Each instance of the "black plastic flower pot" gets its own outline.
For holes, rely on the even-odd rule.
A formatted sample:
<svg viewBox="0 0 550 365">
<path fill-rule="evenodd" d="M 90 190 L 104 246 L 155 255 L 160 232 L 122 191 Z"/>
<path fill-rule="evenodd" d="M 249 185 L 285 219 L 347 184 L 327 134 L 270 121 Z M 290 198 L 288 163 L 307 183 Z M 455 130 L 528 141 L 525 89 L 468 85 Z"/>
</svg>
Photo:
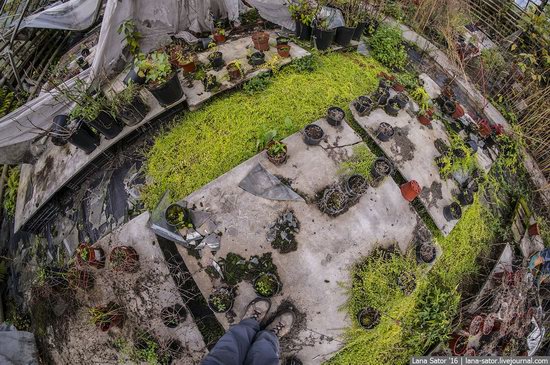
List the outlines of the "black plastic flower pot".
<svg viewBox="0 0 550 365">
<path fill-rule="evenodd" d="M 377 137 L 380 141 L 385 142 L 389 141 L 393 136 L 394 134 L 394 130 L 392 126 L 385 122 L 381 122 L 377 130 Z"/>
<path fill-rule="evenodd" d="M 303 132 L 303 136 L 304 142 L 308 145 L 318 145 L 324 137 L 324 133 L 323 129 L 319 126 L 315 124 L 309 124 L 304 128 Z"/>
<path fill-rule="evenodd" d="M 442 106 L 442 112 L 447 115 L 449 115 L 449 116 L 454 114 L 456 110 L 456 106 L 454 101 L 448 100 L 446 100 Z"/>
<path fill-rule="evenodd" d="M 318 50 L 322 51 L 328 49 L 331 45 L 335 37 L 336 33 L 336 29 L 328 30 L 323 30 L 316 28 L 314 31 L 315 45 Z"/>
<path fill-rule="evenodd" d="M 51 130 L 50 130 L 52 135 L 51 138 L 52 143 L 56 146 L 63 146 L 67 144 L 68 140 L 67 141 L 68 136 L 66 128 L 69 118 L 67 115 L 56 115 L 53 120 Z"/>
<path fill-rule="evenodd" d="M 405 94 L 401 93 L 399 93 L 392 99 L 396 102 L 397 102 L 401 109 L 405 108 L 409 101 L 409 99 Z"/>
<path fill-rule="evenodd" d="M 100 143 L 100 137 L 89 127 L 82 121 L 77 121 L 74 126 L 68 138 L 68 142 L 72 144 L 78 148 L 83 150 L 87 154 L 91 153 Z"/>
<path fill-rule="evenodd" d="M 131 82 L 138 85 L 143 85 L 145 82 L 145 77 L 140 77 L 134 68 L 132 68 L 124 79 L 123 81 L 125 85 L 127 85 Z"/>
<path fill-rule="evenodd" d="M 466 189 L 461 191 L 457 197 L 457 198 L 459 202 L 462 206 L 467 206 L 473 204 L 474 200 L 474 193 L 471 189 L 467 188 Z"/>
<path fill-rule="evenodd" d="M 256 277 L 253 281 L 253 287 L 257 295 L 262 298 L 270 298 L 274 296 L 280 292 L 281 288 L 281 284 L 278 278 L 274 274 L 268 273 L 262 273 Z"/>
<path fill-rule="evenodd" d="M 347 194 L 352 197 L 356 197 L 361 195 L 366 192 L 368 188 L 368 183 L 364 176 L 357 174 L 355 174 L 350 176 L 345 180 L 344 185 L 344 189 Z"/>
<path fill-rule="evenodd" d="M 447 221 L 451 221 L 460 219 L 462 215 L 462 210 L 459 204 L 455 202 L 454 202 L 449 205 L 444 207 L 443 210 L 444 217 L 445 217 Z"/>
<path fill-rule="evenodd" d="M 137 124 L 143 120 L 150 110 L 149 106 L 143 102 L 142 98 L 138 94 L 132 102 L 132 103 L 122 108 L 120 112 L 120 117 L 126 125 L 131 126 Z"/>
<path fill-rule="evenodd" d="M 189 210 L 178 203 L 174 203 L 167 207 L 164 213 L 166 222 L 169 226 L 178 229 L 183 228 L 186 224 L 186 223 L 190 222 L 190 217 Z"/>
<path fill-rule="evenodd" d="M 436 250 L 435 246 L 427 242 L 417 244 L 416 249 L 417 261 L 421 263 L 425 263 L 429 264 L 433 262 L 436 258 L 437 253 Z"/>
<path fill-rule="evenodd" d="M 379 324 L 380 320 L 380 312 L 375 309 L 371 307 L 367 307 L 358 313 L 357 318 L 359 325 L 366 330 L 370 330 L 374 328 Z"/>
<path fill-rule="evenodd" d="M 338 107 L 330 107 L 327 112 L 327 117 L 326 115 L 327 122 L 332 126 L 336 126 L 334 127 L 341 125 L 342 122 L 345 116 L 345 111 Z"/>
<path fill-rule="evenodd" d="M 379 26 L 379 21 L 375 19 L 370 19 L 366 26 L 363 33 L 367 36 L 372 36 L 377 30 Z"/>
<path fill-rule="evenodd" d="M 347 27 L 343 26 L 344 27 L 338 27 L 336 33 L 334 42 L 339 45 L 344 47 L 349 45 L 351 42 L 355 32 L 356 28 Z"/>
<path fill-rule="evenodd" d="M 385 87 L 384 88 L 380 88 L 373 94 L 372 99 L 374 101 L 380 106 L 382 106 L 386 105 L 390 97 L 390 93 L 388 89 Z"/>
<path fill-rule="evenodd" d="M 265 63 L 265 55 L 263 52 L 259 51 L 257 51 L 252 54 L 249 59 L 249 64 L 255 66 L 261 65 Z"/>
<path fill-rule="evenodd" d="M 363 117 L 369 115 L 372 110 L 374 106 L 374 103 L 372 99 L 367 96 L 360 96 L 354 103 L 354 107 L 358 114 Z"/>
<path fill-rule="evenodd" d="M 355 29 L 352 39 L 352 40 L 359 41 L 360 41 L 362 35 L 367 25 L 367 22 L 360 22 Z"/>
<path fill-rule="evenodd" d="M 114 138 L 122 131 L 123 127 L 121 123 L 115 119 L 109 114 L 104 111 L 101 111 L 96 119 L 92 121 L 87 121 L 87 124 L 94 128 L 99 132 L 104 135 L 105 138 L 109 140 Z"/>
<path fill-rule="evenodd" d="M 374 178 L 376 179 L 383 178 L 392 174 L 394 169 L 393 165 L 391 161 L 384 157 L 379 157 L 381 158 L 377 158 L 373 164 L 371 172 Z"/>
<path fill-rule="evenodd" d="M 389 115 L 393 117 L 397 117 L 401 108 L 399 103 L 393 98 L 389 100 L 388 101 L 388 102 L 384 107 L 385 112 Z"/>
<path fill-rule="evenodd" d="M 174 72 L 172 77 L 163 84 L 159 86 L 154 88 L 148 87 L 148 89 L 162 106 L 167 106 L 173 104 L 179 100 L 183 97 L 183 92 L 178 76 L 177 72 Z"/>
<path fill-rule="evenodd" d="M 79 66 L 82 70 L 85 70 L 89 68 L 90 66 L 90 65 L 86 59 L 84 57 L 80 56 L 81 57 L 78 57 L 76 61 Z"/>
<path fill-rule="evenodd" d="M 311 26 L 310 25 L 306 25 L 299 21 L 296 21 L 296 35 L 300 40 L 309 41 L 311 38 L 313 30 Z"/>
<path fill-rule="evenodd" d="M 225 63 L 223 59 L 223 55 L 222 52 L 217 51 L 212 53 L 207 57 L 210 62 L 211 67 L 216 70 L 219 70 L 224 67 Z"/>
</svg>

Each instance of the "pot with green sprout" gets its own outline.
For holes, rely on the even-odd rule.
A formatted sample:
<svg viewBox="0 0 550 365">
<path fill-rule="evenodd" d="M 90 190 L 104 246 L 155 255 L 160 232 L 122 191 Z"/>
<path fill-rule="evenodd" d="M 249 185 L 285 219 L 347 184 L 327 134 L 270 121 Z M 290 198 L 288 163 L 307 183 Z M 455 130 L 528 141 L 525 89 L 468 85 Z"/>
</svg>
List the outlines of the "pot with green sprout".
<svg viewBox="0 0 550 365">
<path fill-rule="evenodd" d="M 232 289 L 228 287 L 222 287 L 214 289 L 208 298 L 208 305 L 214 312 L 219 313 L 225 313 L 229 311 L 233 307 L 234 299 L 234 293 Z"/>
<path fill-rule="evenodd" d="M 265 298 L 270 298 L 277 294 L 280 290 L 281 284 L 277 277 L 271 273 L 262 273 L 255 278 L 253 282 L 253 287 L 255 291 L 260 297 Z"/>
<path fill-rule="evenodd" d="M 288 157 L 287 152 L 287 145 L 280 141 L 272 140 L 266 146 L 266 151 L 267 157 L 273 164 L 277 165 L 281 165 L 285 163 Z"/>
<path fill-rule="evenodd" d="M 183 91 L 178 76 L 177 72 L 173 69 L 168 56 L 164 51 L 155 51 L 146 56 L 141 58 L 138 63 L 140 71 L 143 71 L 145 75 L 146 85 L 147 88 L 162 106 L 167 106 L 175 103 L 183 98 Z"/>
</svg>

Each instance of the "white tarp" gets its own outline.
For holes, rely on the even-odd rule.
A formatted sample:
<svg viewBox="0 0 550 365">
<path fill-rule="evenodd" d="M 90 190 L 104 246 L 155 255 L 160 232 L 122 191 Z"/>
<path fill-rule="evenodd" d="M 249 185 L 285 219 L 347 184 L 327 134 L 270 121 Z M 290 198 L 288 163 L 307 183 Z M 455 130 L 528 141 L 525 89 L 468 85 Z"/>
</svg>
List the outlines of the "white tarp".
<svg viewBox="0 0 550 365">
<path fill-rule="evenodd" d="M 65 2 L 58 1 L 42 11 L 24 18 L 19 29 L 28 28 L 39 28 L 58 29 L 79 31 L 88 29 L 93 25 L 97 18 L 103 0 L 70 0 Z"/>
<path fill-rule="evenodd" d="M 120 24 L 127 19 L 134 19 L 143 38 L 140 44 L 142 51 L 146 52 L 168 43 L 173 35 L 188 30 L 199 32 L 212 30 L 213 26 L 212 16 L 226 16 L 232 21 L 238 21 L 239 11 L 247 7 L 239 0 L 108 0 L 105 9 L 99 38 L 92 67 L 77 77 L 81 79 L 88 79 L 90 69 L 92 78 L 99 75 L 104 76 L 114 69 L 122 69 L 130 60 L 123 55 L 124 42 L 122 36 L 117 31 Z M 41 95 L 0 120 L 0 164 L 32 163 L 39 148 L 31 149 L 31 143 L 38 137 L 45 135 L 56 115 L 68 112 L 68 106 L 56 100 L 52 92 L 48 92 Z M 292 29 L 294 25 L 283 0 L 248 0 L 247 3 L 257 8 L 262 17 L 279 25 Z M 72 0 L 60 5 L 79 2 L 94 2 L 98 0 Z M 95 9 L 89 6 L 90 16 Z M 70 80 L 67 85 L 72 85 Z"/>
</svg>

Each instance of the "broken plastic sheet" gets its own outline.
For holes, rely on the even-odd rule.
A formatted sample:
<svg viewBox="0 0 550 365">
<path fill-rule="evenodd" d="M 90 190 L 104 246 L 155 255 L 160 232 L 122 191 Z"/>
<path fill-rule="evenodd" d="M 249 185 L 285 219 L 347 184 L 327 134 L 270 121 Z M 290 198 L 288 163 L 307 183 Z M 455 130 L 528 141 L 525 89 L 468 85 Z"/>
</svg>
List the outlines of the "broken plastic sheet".
<svg viewBox="0 0 550 365">
<path fill-rule="evenodd" d="M 303 198 L 283 183 L 276 177 L 267 171 L 262 165 L 258 163 L 252 169 L 243 179 L 239 184 L 240 188 L 256 196 L 271 200 L 282 201 L 298 201 L 305 202 Z"/>
<path fill-rule="evenodd" d="M 191 222 L 196 229 L 188 228 L 179 231 L 174 227 L 167 224 L 165 217 L 165 210 L 171 203 L 169 198 L 170 192 L 166 191 L 156 207 L 151 213 L 150 220 L 150 227 L 155 233 L 164 238 L 175 242 L 187 248 L 193 248 L 199 251 L 207 247 L 212 251 L 216 251 L 220 249 L 221 239 L 217 231 L 217 226 L 211 218 L 211 213 L 189 209 Z M 186 201 L 179 201 L 178 204 L 184 207 L 188 207 Z M 185 230 L 185 237 L 181 234 Z"/>
<path fill-rule="evenodd" d="M 71 0 L 64 2 L 59 1 L 51 5 L 44 10 L 24 18 L 19 29 L 28 28 L 36 28 L 59 29 L 75 31 L 80 31 L 88 29 L 93 25 L 97 18 L 101 8 L 102 0 Z"/>
<path fill-rule="evenodd" d="M 536 320 L 533 318 L 530 320 L 534 327 L 533 331 L 528 335 L 527 340 L 528 347 L 529 351 L 528 352 L 528 356 L 534 356 L 540 347 L 545 337 L 546 331 L 544 327 L 539 327 L 539 326 Z M 538 308 L 536 309 L 540 311 L 542 309 Z"/>
<path fill-rule="evenodd" d="M 291 30 L 295 30 L 295 22 L 291 18 L 291 17 L 286 0 L 247 0 L 248 4 L 252 6 L 257 9 L 261 17 L 271 22 L 280 26 Z"/>
</svg>

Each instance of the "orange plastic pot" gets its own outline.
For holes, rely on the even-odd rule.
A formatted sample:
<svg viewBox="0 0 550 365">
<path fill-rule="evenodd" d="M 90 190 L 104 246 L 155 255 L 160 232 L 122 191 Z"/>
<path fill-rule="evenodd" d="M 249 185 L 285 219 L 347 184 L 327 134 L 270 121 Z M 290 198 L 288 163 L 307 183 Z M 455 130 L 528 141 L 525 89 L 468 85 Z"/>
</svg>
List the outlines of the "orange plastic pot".
<svg viewBox="0 0 550 365">
<path fill-rule="evenodd" d="M 257 32 L 252 35 L 252 39 L 254 44 L 255 49 L 259 50 L 260 51 L 267 51 L 270 49 L 269 44 L 269 34 L 266 32 Z"/>
<path fill-rule="evenodd" d="M 492 134 L 492 130 L 488 122 L 484 119 L 483 119 L 478 122 L 478 128 L 480 136 L 484 138 L 488 137 Z"/>
<path fill-rule="evenodd" d="M 528 229 L 528 232 L 529 236 L 536 236 L 540 235 L 540 229 L 538 223 L 534 223 L 536 224 L 532 224 Z"/>
<path fill-rule="evenodd" d="M 458 103 L 455 103 L 455 111 L 452 115 L 452 116 L 454 119 L 458 119 L 464 116 L 465 114 L 464 108 Z"/>
<path fill-rule="evenodd" d="M 410 181 L 400 186 L 400 189 L 403 196 L 407 201 L 411 202 L 420 194 L 421 190 L 422 190 L 417 181 L 413 180 Z"/>
<path fill-rule="evenodd" d="M 213 39 L 216 44 L 224 43 L 226 40 L 226 36 L 222 34 L 216 33 L 213 34 Z"/>
<path fill-rule="evenodd" d="M 405 89 L 405 87 L 401 84 L 397 82 L 393 84 L 392 88 L 397 92 L 403 92 Z"/>
<path fill-rule="evenodd" d="M 280 44 L 282 45 L 277 45 L 277 47 L 278 55 L 283 58 L 287 58 L 290 57 L 290 46 L 288 45 Z"/>
<path fill-rule="evenodd" d="M 425 115 L 418 115 L 417 118 L 418 120 L 422 125 L 427 126 L 431 125 L 431 120 L 428 116 L 427 114 Z"/>
<path fill-rule="evenodd" d="M 195 62 L 190 62 L 186 64 L 184 64 L 181 66 L 182 70 L 186 73 L 191 73 L 195 72 L 196 68 L 196 66 Z"/>
</svg>

